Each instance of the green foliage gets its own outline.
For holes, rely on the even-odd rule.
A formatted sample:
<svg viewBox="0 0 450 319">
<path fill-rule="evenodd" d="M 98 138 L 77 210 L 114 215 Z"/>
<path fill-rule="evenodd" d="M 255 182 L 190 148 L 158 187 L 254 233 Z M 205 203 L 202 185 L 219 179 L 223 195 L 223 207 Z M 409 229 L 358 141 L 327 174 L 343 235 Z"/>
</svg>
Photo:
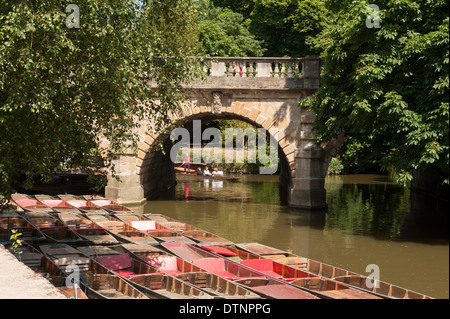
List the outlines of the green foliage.
<svg viewBox="0 0 450 319">
<path fill-rule="evenodd" d="M 181 83 L 188 83 L 199 76 L 200 69 L 192 58 L 197 51 L 194 10 L 191 1 L 168 0 L 163 3 L 156 1 L 84 0 L 75 2 L 80 8 L 81 23 L 80 28 L 68 29 L 66 23 L 65 5 L 55 1 L 14 1 L 0 0 L 0 193 L 6 198 L 19 187 L 29 189 L 36 178 L 50 178 L 52 170 L 62 163 L 70 167 L 87 168 L 85 159 L 94 150 L 105 157 L 105 166 L 113 171 L 113 154 L 122 152 L 127 148 L 136 149 L 138 120 L 153 118 L 155 130 L 161 130 L 167 125 L 169 112 L 178 110 L 179 103 L 185 99 L 181 91 Z M 151 80 L 158 85 L 158 90 L 154 90 L 148 85 Z"/>
<path fill-rule="evenodd" d="M 327 26 L 329 13 L 324 4 L 323 0 L 241 0 L 235 1 L 225 0 L 212 0 L 217 7 L 227 8 L 242 15 L 244 19 L 243 24 L 257 40 L 263 41 L 262 46 L 264 50 L 264 56 L 281 56 L 300 57 L 317 53 L 319 52 L 310 45 L 310 38 L 316 35 Z"/>
<path fill-rule="evenodd" d="M 449 146 L 449 109 L 448 90 L 449 86 L 448 67 L 449 56 L 448 17 L 449 1 L 379 1 L 380 28 L 367 28 L 366 23 L 369 1 L 326 1 L 327 7 L 333 14 L 330 24 L 313 42 L 326 59 L 322 84 L 314 99 L 308 101 L 317 115 L 314 127 L 319 142 L 326 142 L 343 132 L 350 138 L 342 148 L 355 154 L 345 154 L 350 158 L 356 156 L 360 165 L 369 165 L 377 161 L 384 170 L 394 166 L 398 181 L 404 184 L 411 180 L 413 170 L 424 170 L 431 165 L 440 169 L 448 184 Z"/>
<path fill-rule="evenodd" d="M 11 229 L 12 236 L 11 234 L 10 239 L 12 242 L 12 246 L 14 254 L 19 255 L 23 252 L 21 250 L 20 247 L 22 246 L 23 240 L 19 238 L 22 236 L 22 233 L 18 232 L 18 230 L 14 229 L 12 231 Z"/>
<path fill-rule="evenodd" d="M 342 164 L 342 163 L 339 158 L 335 157 L 333 157 L 330 162 L 328 169 L 328 175 L 337 175 L 341 174 L 344 168 L 344 167 Z"/>
<path fill-rule="evenodd" d="M 232 56 L 236 57 L 245 56 L 262 56 L 264 51 L 261 47 L 261 42 L 256 39 L 243 24 L 244 17 L 239 13 L 234 12 L 230 9 L 226 8 L 215 7 L 213 3 L 208 0 L 201 0 L 196 4 L 200 13 L 197 22 L 198 26 L 199 40 L 201 44 L 200 52 L 202 55 L 217 56 Z"/>
</svg>

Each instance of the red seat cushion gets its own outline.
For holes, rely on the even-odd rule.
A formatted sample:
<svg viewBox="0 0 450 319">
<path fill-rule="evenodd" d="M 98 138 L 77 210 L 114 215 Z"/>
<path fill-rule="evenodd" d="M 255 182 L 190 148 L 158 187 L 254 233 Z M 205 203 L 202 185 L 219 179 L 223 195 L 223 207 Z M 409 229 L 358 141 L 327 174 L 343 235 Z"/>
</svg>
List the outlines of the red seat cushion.
<svg viewBox="0 0 450 319">
<path fill-rule="evenodd" d="M 224 278 L 228 279 L 233 280 L 237 278 L 237 276 L 231 273 L 226 271 L 225 268 L 224 260 L 220 258 L 200 258 L 202 259 L 197 259 L 192 261 L 194 265 L 198 266 L 198 267 Z"/>
<path fill-rule="evenodd" d="M 125 254 L 110 256 L 98 259 L 97 260 L 98 263 L 113 271 L 122 270 L 129 268 L 131 268 L 132 264 L 131 263 L 131 259 L 128 253 L 125 253 Z"/>
<path fill-rule="evenodd" d="M 202 248 L 227 257 L 232 257 L 236 256 L 236 254 L 230 250 L 223 247 L 217 246 L 210 246 L 204 245 L 200 247 Z"/>
<path fill-rule="evenodd" d="M 281 275 L 273 271 L 273 261 L 269 259 L 253 259 L 251 260 L 244 260 L 240 261 L 241 264 L 253 269 L 254 269 L 268 275 L 279 279 L 283 278 Z"/>
</svg>

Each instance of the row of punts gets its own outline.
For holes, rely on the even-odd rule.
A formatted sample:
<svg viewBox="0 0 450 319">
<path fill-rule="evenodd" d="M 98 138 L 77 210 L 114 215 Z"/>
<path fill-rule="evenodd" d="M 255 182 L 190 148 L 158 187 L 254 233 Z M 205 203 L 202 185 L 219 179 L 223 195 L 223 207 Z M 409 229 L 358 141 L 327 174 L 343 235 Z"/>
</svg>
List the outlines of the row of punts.
<svg viewBox="0 0 450 319">
<path fill-rule="evenodd" d="M 121 299 L 125 298 L 142 299 L 331 299 L 432 299 L 425 295 L 381 281 L 374 282 L 366 276 L 257 243 L 237 244 L 204 230 L 162 214 L 136 214 L 130 209 L 103 197 L 94 195 L 78 196 L 64 194 L 59 196 L 13 194 L 7 210 L 0 215 L 0 242 L 23 263 L 52 282 L 56 288 L 70 298 Z M 78 288 L 67 287 L 67 278 L 71 276 L 75 264 L 79 272 Z M 23 241 L 19 251 L 13 247 L 10 238 L 14 231 L 19 232 Z"/>
</svg>

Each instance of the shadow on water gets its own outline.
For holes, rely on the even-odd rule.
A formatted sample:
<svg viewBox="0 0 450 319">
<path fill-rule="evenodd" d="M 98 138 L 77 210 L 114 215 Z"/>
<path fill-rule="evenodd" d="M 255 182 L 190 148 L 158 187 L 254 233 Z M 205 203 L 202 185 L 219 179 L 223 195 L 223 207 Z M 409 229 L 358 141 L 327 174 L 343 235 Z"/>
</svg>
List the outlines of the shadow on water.
<svg viewBox="0 0 450 319">
<path fill-rule="evenodd" d="M 221 202 L 221 206 L 227 203 L 248 203 L 271 206 L 282 214 L 288 214 L 297 217 L 293 223 L 298 223 L 299 227 L 308 222 L 309 227 L 320 230 L 340 230 L 345 233 L 362 236 L 370 236 L 378 240 L 412 241 L 420 243 L 433 244 L 448 244 L 448 202 L 435 200 L 397 184 L 388 177 L 379 175 L 359 175 L 331 176 L 326 179 L 326 184 L 328 209 L 313 212 L 289 208 L 287 201 L 280 189 L 278 176 L 266 176 L 244 175 L 236 182 L 208 179 L 196 179 L 191 177 L 179 175 L 177 186 L 160 196 L 159 200 L 174 201 L 208 201 Z"/>
<path fill-rule="evenodd" d="M 258 242 L 363 274 L 368 264 L 378 264 L 386 281 L 434 296 L 448 298 L 448 204 L 431 200 L 396 184 L 384 176 L 372 175 L 350 175 L 326 178 L 328 210 L 312 212 L 290 208 L 281 199 L 278 176 L 244 176 L 238 182 L 206 180 L 198 180 L 178 175 L 178 184 L 164 200 L 150 201 L 143 207 L 143 212 L 165 214 L 211 232 L 235 242 Z"/>
</svg>

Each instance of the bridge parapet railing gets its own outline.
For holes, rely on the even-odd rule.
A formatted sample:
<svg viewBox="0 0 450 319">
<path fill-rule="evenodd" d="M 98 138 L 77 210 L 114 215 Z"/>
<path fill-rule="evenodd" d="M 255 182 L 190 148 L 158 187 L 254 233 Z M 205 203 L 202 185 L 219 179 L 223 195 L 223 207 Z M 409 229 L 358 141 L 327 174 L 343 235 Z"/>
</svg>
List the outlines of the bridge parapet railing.
<svg viewBox="0 0 450 319">
<path fill-rule="evenodd" d="M 202 60 L 205 73 L 209 76 L 218 77 L 230 77 L 283 78 L 319 77 L 319 71 L 321 58 L 316 57 L 294 58 L 265 57 L 263 58 L 253 57 L 216 57 Z"/>
</svg>

